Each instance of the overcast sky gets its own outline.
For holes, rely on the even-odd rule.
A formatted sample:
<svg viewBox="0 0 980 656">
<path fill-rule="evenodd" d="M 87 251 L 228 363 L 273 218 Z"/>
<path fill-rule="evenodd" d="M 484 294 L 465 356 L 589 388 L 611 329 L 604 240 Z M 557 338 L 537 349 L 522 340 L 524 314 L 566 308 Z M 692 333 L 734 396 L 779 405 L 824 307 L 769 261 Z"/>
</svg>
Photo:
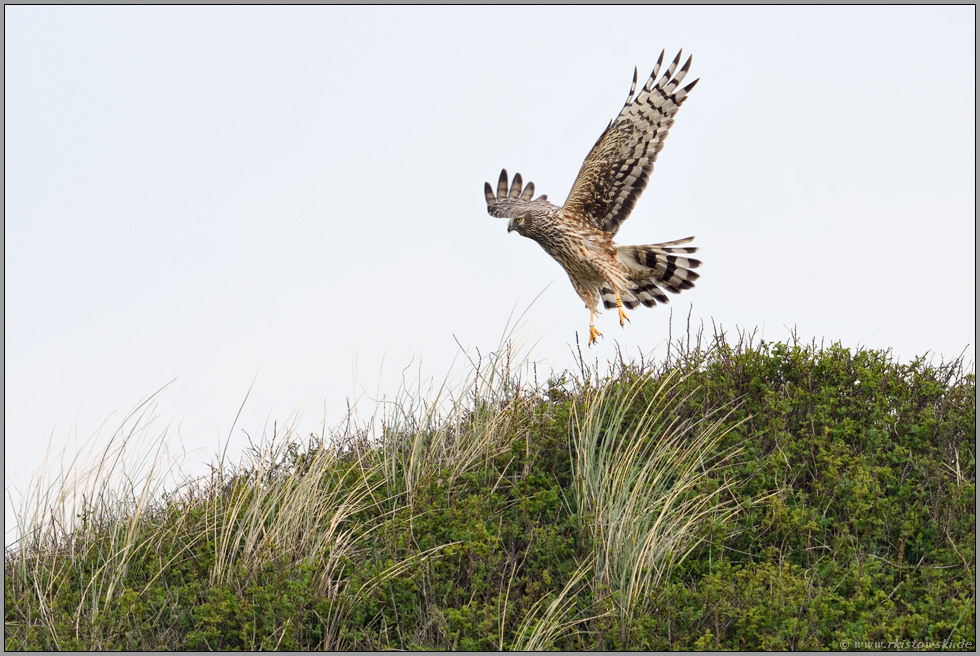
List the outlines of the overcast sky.
<svg viewBox="0 0 980 656">
<path fill-rule="evenodd" d="M 975 353 L 975 11 L 974 7 L 682 8 L 429 8 L 7 7 L 5 11 L 5 382 L 4 433 L 6 494 L 26 486 L 49 440 L 91 436 L 107 416 L 112 427 L 140 400 L 176 378 L 159 398 L 159 421 L 205 464 L 224 439 L 254 378 L 255 383 L 228 450 L 235 454 L 266 425 L 305 407 L 311 431 L 326 412 L 328 426 L 343 419 L 346 399 L 392 389 L 409 361 L 416 375 L 441 379 L 464 348 L 494 349 L 512 312 L 523 312 L 540 370 L 571 367 L 570 346 L 587 332 L 588 314 L 559 266 L 534 244 L 487 215 L 482 187 L 506 166 L 560 205 L 591 145 L 625 100 L 635 65 L 645 80 L 662 49 L 695 55 L 689 79 L 702 78 L 677 117 L 644 195 L 616 239 L 621 243 L 651 243 L 695 235 L 703 265 L 697 287 L 672 299 L 675 333 L 688 317 L 784 341 L 794 325 L 802 338 L 892 350 L 903 362 L 927 352 L 946 359 Z M 626 330 L 606 311 L 596 321 L 605 338 L 588 354 L 604 362 L 616 348 L 663 356 L 669 309 L 634 310 Z"/>
</svg>

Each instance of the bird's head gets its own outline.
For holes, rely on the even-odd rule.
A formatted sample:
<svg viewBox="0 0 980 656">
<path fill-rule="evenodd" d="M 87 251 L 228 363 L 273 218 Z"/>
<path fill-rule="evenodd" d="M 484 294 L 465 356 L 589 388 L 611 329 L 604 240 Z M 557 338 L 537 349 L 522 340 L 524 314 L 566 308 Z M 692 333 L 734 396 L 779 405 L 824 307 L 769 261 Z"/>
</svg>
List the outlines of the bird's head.
<svg viewBox="0 0 980 656">
<path fill-rule="evenodd" d="M 541 225 L 543 217 L 543 213 L 528 209 L 518 214 L 510 219 L 507 228 L 508 233 L 514 231 L 523 236 L 534 239 Z"/>
</svg>

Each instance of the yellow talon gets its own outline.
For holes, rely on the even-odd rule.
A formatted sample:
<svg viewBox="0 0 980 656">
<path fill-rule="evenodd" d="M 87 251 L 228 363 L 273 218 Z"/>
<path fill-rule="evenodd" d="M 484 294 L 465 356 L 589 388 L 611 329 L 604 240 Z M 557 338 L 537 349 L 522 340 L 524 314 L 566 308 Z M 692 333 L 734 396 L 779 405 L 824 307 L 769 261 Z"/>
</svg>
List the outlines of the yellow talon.
<svg viewBox="0 0 980 656">
<path fill-rule="evenodd" d="M 623 310 L 622 303 L 620 296 L 617 293 L 617 306 L 619 314 L 619 318 L 621 326 L 625 327 L 625 321 L 629 321 L 629 317 L 625 313 Z"/>
<path fill-rule="evenodd" d="M 588 345 L 590 346 L 597 341 L 597 338 L 601 336 L 601 333 L 595 329 L 594 324 L 594 310 L 590 308 L 590 334 L 589 341 Z"/>
<path fill-rule="evenodd" d="M 595 329 L 594 325 L 590 324 L 590 331 L 589 346 L 590 346 L 597 341 L 597 337 L 601 337 L 601 333 L 596 329 Z"/>
</svg>

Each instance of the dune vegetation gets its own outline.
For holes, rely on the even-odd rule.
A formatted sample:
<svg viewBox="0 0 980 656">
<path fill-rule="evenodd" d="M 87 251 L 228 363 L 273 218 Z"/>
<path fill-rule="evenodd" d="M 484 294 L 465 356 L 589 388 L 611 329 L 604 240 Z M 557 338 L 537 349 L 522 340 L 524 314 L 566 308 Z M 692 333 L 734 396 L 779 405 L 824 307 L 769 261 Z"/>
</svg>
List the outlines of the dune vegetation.
<svg viewBox="0 0 980 656">
<path fill-rule="evenodd" d="M 625 358 L 600 366 L 580 359 L 578 371 L 544 375 L 514 345 L 466 358 L 463 369 L 430 389 L 407 385 L 361 423 L 352 411 L 339 425 L 312 435 L 278 423 L 239 458 L 220 457 L 207 476 L 168 485 L 174 462 L 166 453 L 167 430 L 155 428 L 151 402 L 136 411 L 101 450 L 41 476 L 20 505 L 18 540 L 5 549 L 5 649 L 95 650 L 520 649 L 970 649 L 976 646 L 976 401 L 974 365 L 919 358 L 900 364 L 889 352 L 801 343 L 689 335 L 673 342 L 663 360 Z"/>
</svg>

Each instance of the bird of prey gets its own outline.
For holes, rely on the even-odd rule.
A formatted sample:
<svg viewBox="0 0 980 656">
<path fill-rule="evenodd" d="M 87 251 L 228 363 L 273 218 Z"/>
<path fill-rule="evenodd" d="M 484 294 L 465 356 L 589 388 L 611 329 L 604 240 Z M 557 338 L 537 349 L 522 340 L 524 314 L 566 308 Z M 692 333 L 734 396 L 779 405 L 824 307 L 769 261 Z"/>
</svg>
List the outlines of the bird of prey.
<svg viewBox="0 0 980 656">
<path fill-rule="evenodd" d="M 489 215 L 509 219 L 508 229 L 535 241 L 565 269 L 575 290 L 590 311 L 590 347 L 601 335 L 593 324 L 599 298 L 606 309 L 618 308 L 621 327 L 629 320 L 622 306 L 632 309 L 641 304 L 649 307 L 669 301 L 663 290 L 675 293 L 691 288 L 699 275 L 694 271 L 702 262 L 686 256 L 697 251 L 696 247 L 683 247 L 695 237 L 648 245 L 618 245 L 612 240 L 648 183 L 656 159 L 681 104 L 698 80 L 679 88 L 690 68 L 691 58 L 678 70 L 680 51 L 657 82 L 664 57 L 663 51 L 646 84 L 634 97 L 637 81 L 636 68 L 627 101 L 618 116 L 606 127 L 583 164 L 563 206 L 553 205 L 544 194 L 534 199 L 534 183 L 523 186 L 521 175 L 516 173 L 508 190 L 507 169 L 501 171 L 496 191 L 485 182 L 485 192 Z"/>
</svg>

